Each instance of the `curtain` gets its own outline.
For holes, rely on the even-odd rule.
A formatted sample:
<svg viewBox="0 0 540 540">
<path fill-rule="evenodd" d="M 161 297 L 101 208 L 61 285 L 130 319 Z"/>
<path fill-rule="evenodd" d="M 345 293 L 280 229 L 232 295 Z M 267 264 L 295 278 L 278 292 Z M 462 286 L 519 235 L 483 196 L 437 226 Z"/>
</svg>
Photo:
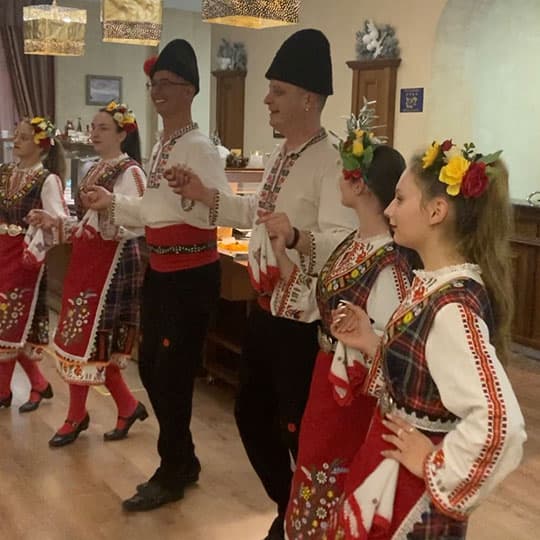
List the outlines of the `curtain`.
<svg viewBox="0 0 540 540">
<path fill-rule="evenodd" d="M 6 64 L 10 75 L 16 108 L 20 117 L 47 116 L 54 121 L 55 115 L 55 67 L 54 56 L 24 55 L 22 9 L 24 5 L 39 4 L 51 4 L 53 0 L 1 0 L 0 13 L 0 34 L 6 58 Z"/>
<path fill-rule="evenodd" d="M 15 103 L 12 88 L 11 80 L 7 66 L 6 59 L 2 44 L 2 40 L 0 40 L 0 94 L 1 98 L 0 105 L 0 138 L 6 130 L 11 135 L 13 134 L 14 126 L 18 118 L 18 114 L 15 110 Z"/>
</svg>

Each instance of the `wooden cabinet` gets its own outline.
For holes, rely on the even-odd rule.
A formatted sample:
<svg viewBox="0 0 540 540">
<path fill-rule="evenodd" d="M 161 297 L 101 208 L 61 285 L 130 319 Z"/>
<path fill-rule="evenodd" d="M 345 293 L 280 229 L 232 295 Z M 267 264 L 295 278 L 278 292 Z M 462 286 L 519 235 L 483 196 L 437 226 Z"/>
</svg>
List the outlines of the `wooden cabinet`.
<svg viewBox="0 0 540 540">
<path fill-rule="evenodd" d="M 377 131 L 377 134 L 387 136 L 389 145 L 393 145 L 396 89 L 397 70 L 401 62 L 399 58 L 365 61 L 348 61 L 347 65 L 353 70 L 351 113 L 357 114 L 363 105 L 364 97 L 369 101 L 376 101 L 377 125 L 385 126 Z"/>
<path fill-rule="evenodd" d="M 512 338 L 516 343 L 540 350 L 540 208 L 522 205 L 514 205 L 515 217 L 515 231 L 511 241 L 512 251 L 513 279 L 515 308 L 514 318 L 512 326 Z"/>
<path fill-rule="evenodd" d="M 209 376 L 221 379 L 233 385 L 238 385 L 238 360 L 241 353 L 245 335 L 247 318 L 256 295 L 250 282 L 246 263 L 235 262 L 231 256 L 221 254 L 220 258 L 222 274 L 221 295 L 216 312 L 208 333 L 205 347 L 204 364 Z"/>
<path fill-rule="evenodd" d="M 230 149 L 244 149 L 244 112 L 245 90 L 245 82 L 246 72 L 237 70 L 221 70 L 211 72 L 216 78 L 216 130 L 224 146 Z"/>
</svg>

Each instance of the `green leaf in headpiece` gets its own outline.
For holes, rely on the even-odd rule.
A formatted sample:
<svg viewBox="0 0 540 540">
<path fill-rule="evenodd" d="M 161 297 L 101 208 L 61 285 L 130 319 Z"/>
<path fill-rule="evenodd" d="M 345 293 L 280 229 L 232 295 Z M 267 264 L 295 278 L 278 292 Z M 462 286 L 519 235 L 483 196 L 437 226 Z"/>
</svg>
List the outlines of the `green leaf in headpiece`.
<svg viewBox="0 0 540 540">
<path fill-rule="evenodd" d="M 487 165 L 491 164 L 497 161 L 502 153 L 502 150 L 497 151 L 497 152 L 483 156 L 477 161 L 482 162 Z"/>
</svg>

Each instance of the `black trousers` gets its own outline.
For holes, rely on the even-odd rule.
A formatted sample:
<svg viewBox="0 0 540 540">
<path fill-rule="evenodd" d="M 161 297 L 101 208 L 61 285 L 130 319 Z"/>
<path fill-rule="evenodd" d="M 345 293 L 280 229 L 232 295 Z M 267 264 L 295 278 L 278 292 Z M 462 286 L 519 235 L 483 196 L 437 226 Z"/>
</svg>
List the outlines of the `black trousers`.
<svg viewBox="0 0 540 540">
<path fill-rule="evenodd" d="M 148 394 L 159 424 L 158 452 L 161 459 L 160 466 L 153 477 L 165 487 L 177 487 L 196 459 L 190 427 L 194 381 L 202 360 L 203 346 L 211 314 L 217 304 L 220 288 L 220 265 L 215 263 L 192 269 L 163 273 L 147 268 L 143 285 L 141 319 L 141 339 L 139 366 L 141 379 Z"/>
<path fill-rule="evenodd" d="M 255 308 L 249 316 L 246 339 L 240 363 L 240 387 L 236 402 L 235 413 L 238 428 L 248 456 L 270 498 L 277 503 L 279 513 L 284 513 L 288 502 L 292 477 L 291 456 L 296 460 L 300 425 L 310 389 L 311 377 L 318 349 L 317 336 L 317 323 L 308 324 L 275 317 L 260 308 Z"/>
</svg>

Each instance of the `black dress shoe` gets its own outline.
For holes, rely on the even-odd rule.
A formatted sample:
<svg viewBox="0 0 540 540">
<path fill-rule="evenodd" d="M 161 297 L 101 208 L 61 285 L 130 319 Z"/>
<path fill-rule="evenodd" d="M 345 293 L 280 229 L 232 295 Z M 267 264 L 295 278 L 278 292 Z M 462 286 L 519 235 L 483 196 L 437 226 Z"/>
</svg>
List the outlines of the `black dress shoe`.
<svg viewBox="0 0 540 540">
<path fill-rule="evenodd" d="M 198 482 L 201 469 L 200 461 L 195 456 L 192 464 L 180 478 L 178 483 L 178 487 L 184 488 L 190 485 Z M 136 486 L 137 493 L 146 489 L 150 483 L 158 482 L 157 477 L 157 472 L 147 481 Z"/>
<path fill-rule="evenodd" d="M 73 426 L 74 430 L 64 435 L 56 433 L 49 441 L 49 446 L 54 447 L 61 447 L 69 444 L 75 441 L 78 437 L 81 432 L 88 429 L 90 420 L 88 412 L 84 419 L 79 423 L 72 421 L 68 419 L 64 422 L 69 423 Z"/>
<path fill-rule="evenodd" d="M 135 410 L 131 416 L 127 417 L 123 417 L 119 416 L 118 418 L 125 421 L 124 428 L 120 429 L 116 428 L 104 434 L 104 441 L 110 441 L 120 440 L 127 437 L 129 430 L 133 423 L 138 419 L 143 422 L 148 416 L 148 413 L 144 405 L 139 401 Z"/>
<path fill-rule="evenodd" d="M 172 490 L 166 489 L 154 482 L 149 482 L 145 489 L 138 492 L 130 498 L 123 501 L 122 506 L 125 511 L 131 512 L 146 511 L 154 509 L 164 505 L 165 504 L 179 500 L 183 498 L 184 494 L 183 488 Z"/>
<path fill-rule="evenodd" d="M 4 398 L 0 399 L 0 408 L 5 407 L 5 408 L 9 408 L 11 405 L 12 400 L 13 396 L 12 392 L 10 392 L 9 396 Z"/>
<path fill-rule="evenodd" d="M 32 401 L 30 400 L 25 403 L 19 407 L 19 412 L 22 413 L 31 412 L 37 409 L 41 403 L 42 399 L 51 399 L 54 395 L 50 383 L 48 383 L 47 387 L 42 391 L 32 389 L 32 392 L 35 392 L 39 394 L 39 399 L 36 401 Z"/>
</svg>

